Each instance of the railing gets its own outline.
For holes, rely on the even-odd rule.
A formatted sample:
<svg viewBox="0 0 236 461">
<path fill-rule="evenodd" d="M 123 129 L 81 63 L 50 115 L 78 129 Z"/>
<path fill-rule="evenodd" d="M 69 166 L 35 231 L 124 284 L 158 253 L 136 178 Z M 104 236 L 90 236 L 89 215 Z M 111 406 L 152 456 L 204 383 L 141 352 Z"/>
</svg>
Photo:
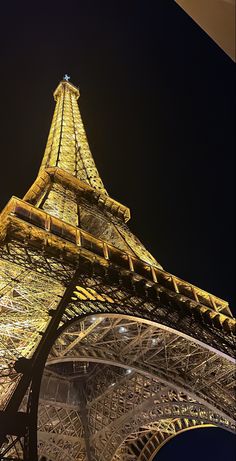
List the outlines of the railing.
<svg viewBox="0 0 236 461">
<path fill-rule="evenodd" d="M 133 272 L 151 281 L 159 284 L 177 294 L 182 295 L 197 303 L 201 304 L 217 312 L 220 312 L 228 316 L 232 316 L 227 302 L 155 266 L 148 264 L 128 253 L 122 251 L 114 246 L 94 237 L 86 231 L 66 223 L 31 205 L 21 200 L 13 197 L 7 207 L 9 213 L 40 228 L 49 233 L 59 237 L 79 247 L 83 248 L 128 271 Z"/>
</svg>

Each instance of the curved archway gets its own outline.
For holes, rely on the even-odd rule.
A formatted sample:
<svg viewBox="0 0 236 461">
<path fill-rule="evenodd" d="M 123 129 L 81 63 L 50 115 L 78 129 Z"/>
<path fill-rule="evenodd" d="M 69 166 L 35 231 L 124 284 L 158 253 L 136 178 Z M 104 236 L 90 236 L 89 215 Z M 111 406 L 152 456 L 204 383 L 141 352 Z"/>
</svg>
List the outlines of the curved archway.
<svg viewBox="0 0 236 461">
<path fill-rule="evenodd" d="M 176 389 L 183 390 L 196 399 L 220 414 L 233 424 L 235 424 L 231 415 L 234 411 L 235 396 L 232 389 L 234 377 L 234 359 L 219 351 L 197 340 L 167 326 L 141 318 L 113 313 L 88 316 L 75 320 L 62 328 L 48 358 L 46 366 L 51 368 L 58 363 L 83 362 L 101 363 L 120 367 L 130 370 L 134 370 L 151 377 L 155 377 L 169 385 L 173 385 Z"/>
<path fill-rule="evenodd" d="M 125 454 L 132 459 L 132 455 L 136 461 L 153 461 L 155 457 L 162 447 L 174 437 L 187 431 L 194 429 L 203 429 L 209 427 L 214 427 L 214 425 L 204 423 L 200 424 L 198 421 L 185 418 L 186 419 L 167 420 L 162 424 L 148 425 L 146 429 L 138 439 L 135 433 L 127 438 L 118 449 L 112 461 L 122 461 Z"/>
<path fill-rule="evenodd" d="M 141 426 L 154 406 L 156 410 L 152 416 L 152 422 L 173 420 L 180 421 L 184 420 L 194 421 L 194 425 L 199 424 L 214 424 L 229 430 L 233 429 L 233 422 L 227 410 L 225 402 L 229 403 L 229 394 L 223 392 L 223 380 L 221 402 L 213 400 L 215 389 L 212 380 L 213 372 L 218 380 L 216 371 L 220 366 L 221 374 L 225 370 L 224 379 L 230 379 L 232 367 L 231 359 L 208 346 L 168 327 L 140 318 L 115 314 L 100 313 L 73 320 L 61 329 L 48 358 L 43 379 L 44 391 L 47 380 L 56 380 L 58 395 L 62 395 L 59 401 L 41 391 L 39 411 L 39 422 L 42 417 L 42 409 L 55 412 L 56 404 L 60 407 L 59 425 L 63 425 L 63 411 L 65 419 L 71 419 L 74 409 L 72 404 L 77 405 L 77 410 L 81 415 L 81 393 L 76 402 L 68 401 L 68 395 L 73 396 L 71 382 L 82 381 L 86 394 L 86 404 L 82 406 L 86 414 L 77 431 L 85 431 L 80 435 L 81 443 L 77 451 L 82 453 L 85 448 L 81 440 L 89 436 L 97 460 L 112 460 L 118 448 L 124 442 L 128 433 L 131 435 L 138 418 L 134 416 L 135 409 L 142 415 L 137 424 Z M 58 439 L 55 429 L 50 428 L 52 449 Z M 113 414 L 107 410 L 109 398 L 113 406 Z M 44 443 L 39 432 L 39 438 L 42 448 L 42 455 Z M 71 459 L 81 459 L 73 454 Z M 207 372 L 212 379 L 206 380 Z M 63 437 L 59 437 L 63 447 Z M 64 385 L 63 398 L 61 389 Z M 44 424 L 44 432 L 48 430 Z M 197 375 L 198 383 L 194 382 Z M 56 461 L 62 458 L 56 457 Z M 122 403 L 118 404 L 120 398 Z"/>
</svg>

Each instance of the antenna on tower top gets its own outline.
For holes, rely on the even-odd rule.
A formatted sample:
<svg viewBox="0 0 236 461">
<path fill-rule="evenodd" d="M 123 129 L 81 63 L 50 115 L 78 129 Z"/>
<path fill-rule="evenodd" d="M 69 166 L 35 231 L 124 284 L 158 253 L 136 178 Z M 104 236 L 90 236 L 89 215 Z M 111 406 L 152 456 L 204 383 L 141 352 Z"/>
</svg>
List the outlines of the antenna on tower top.
<svg viewBox="0 0 236 461">
<path fill-rule="evenodd" d="M 67 83 L 70 79 L 70 75 L 69 77 L 66 73 L 65 76 L 64 75 L 63 80 L 67 81 Z"/>
</svg>

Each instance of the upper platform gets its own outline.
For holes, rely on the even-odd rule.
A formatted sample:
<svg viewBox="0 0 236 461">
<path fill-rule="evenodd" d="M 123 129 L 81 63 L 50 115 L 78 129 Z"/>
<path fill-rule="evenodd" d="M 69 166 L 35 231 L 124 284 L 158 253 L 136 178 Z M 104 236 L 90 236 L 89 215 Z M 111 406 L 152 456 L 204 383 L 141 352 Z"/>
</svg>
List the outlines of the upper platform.
<svg viewBox="0 0 236 461">
<path fill-rule="evenodd" d="M 76 99 L 78 99 L 80 95 L 79 88 L 74 85 L 71 83 L 65 80 L 62 80 L 59 84 L 55 90 L 53 94 L 55 102 L 59 98 L 66 88 L 70 90 L 71 92 L 75 94 Z"/>
</svg>

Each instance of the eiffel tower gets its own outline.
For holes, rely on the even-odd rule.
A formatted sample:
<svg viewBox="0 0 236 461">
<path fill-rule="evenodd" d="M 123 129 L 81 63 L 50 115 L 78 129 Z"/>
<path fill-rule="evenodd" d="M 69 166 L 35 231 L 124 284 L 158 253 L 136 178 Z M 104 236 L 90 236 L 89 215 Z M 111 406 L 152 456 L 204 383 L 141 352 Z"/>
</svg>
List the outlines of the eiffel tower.
<svg viewBox="0 0 236 461">
<path fill-rule="evenodd" d="M 227 302 L 169 273 L 157 262 L 128 228 L 129 209 L 109 196 L 97 171 L 87 140 L 78 105 L 79 89 L 70 83 L 67 74 L 54 91 L 56 106 L 43 160 L 37 178 L 23 199 L 12 197 L 0 215 L 0 307 L 1 317 L 0 336 L 0 424 L 1 460 L 50 461 L 151 461 L 165 443 L 178 433 L 191 429 L 215 426 L 234 432 L 234 364 L 233 355 L 235 323 Z"/>
</svg>

